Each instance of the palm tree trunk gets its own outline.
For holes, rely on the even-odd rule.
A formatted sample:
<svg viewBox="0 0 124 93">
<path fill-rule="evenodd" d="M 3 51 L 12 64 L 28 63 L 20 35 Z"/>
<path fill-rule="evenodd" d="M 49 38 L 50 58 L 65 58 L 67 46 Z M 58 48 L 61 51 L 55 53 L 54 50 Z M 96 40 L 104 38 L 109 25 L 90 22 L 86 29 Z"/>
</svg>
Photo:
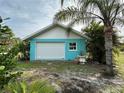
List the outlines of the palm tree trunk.
<svg viewBox="0 0 124 93">
<path fill-rule="evenodd" d="M 106 26 L 104 27 L 105 35 L 105 42 L 106 56 L 106 70 L 107 74 L 108 74 L 113 76 L 114 74 L 113 66 L 113 62 L 112 49 L 113 44 L 112 43 L 112 27 L 110 26 Z"/>
</svg>

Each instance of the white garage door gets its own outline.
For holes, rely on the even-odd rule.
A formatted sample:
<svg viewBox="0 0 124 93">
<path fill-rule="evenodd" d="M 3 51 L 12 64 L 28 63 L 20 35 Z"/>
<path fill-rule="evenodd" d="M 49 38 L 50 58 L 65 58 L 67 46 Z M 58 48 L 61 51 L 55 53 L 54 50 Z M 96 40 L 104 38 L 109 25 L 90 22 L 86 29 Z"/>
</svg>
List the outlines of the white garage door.
<svg viewBox="0 0 124 93">
<path fill-rule="evenodd" d="M 37 60 L 44 59 L 64 59 L 65 54 L 64 49 L 65 51 L 64 47 L 64 43 L 37 43 L 36 46 L 36 58 Z"/>
</svg>

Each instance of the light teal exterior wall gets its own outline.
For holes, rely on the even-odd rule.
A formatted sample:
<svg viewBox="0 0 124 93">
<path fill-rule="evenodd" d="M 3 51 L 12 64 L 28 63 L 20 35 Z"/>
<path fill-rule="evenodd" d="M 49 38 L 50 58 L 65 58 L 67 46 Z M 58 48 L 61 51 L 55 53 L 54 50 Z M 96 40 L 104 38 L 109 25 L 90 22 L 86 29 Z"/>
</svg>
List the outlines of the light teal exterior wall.
<svg viewBox="0 0 124 93">
<path fill-rule="evenodd" d="M 85 55 L 86 53 L 86 39 L 82 39 L 84 38 L 80 39 L 34 39 L 30 40 L 30 60 L 32 61 L 37 59 L 35 59 L 36 57 L 36 42 L 55 42 L 53 43 L 58 42 L 63 42 L 65 45 L 65 59 L 63 60 L 73 60 L 82 53 L 83 54 Z M 75 51 L 69 51 L 69 43 L 72 42 L 76 42 L 77 44 L 77 50 Z"/>
<path fill-rule="evenodd" d="M 65 60 L 73 60 L 78 56 L 82 54 L 84 54 L 85 56 L 86 52 L 86 47 L 85 40 L 83 39 L 67 39 L 65 43 Z M 75 51 L 69 51 L 69 43 L 72 42 L 76 42 L 77 44 L 77 50 Z"/>
<path fill-rule="evenodd" d="M 36 42 L 34 41 L 30 41 L 30 58 L 31 62 L 33 60 L 35 60 L 35 57 L 36 53 L 35 55 L 36 46 Z"/>
</svg>

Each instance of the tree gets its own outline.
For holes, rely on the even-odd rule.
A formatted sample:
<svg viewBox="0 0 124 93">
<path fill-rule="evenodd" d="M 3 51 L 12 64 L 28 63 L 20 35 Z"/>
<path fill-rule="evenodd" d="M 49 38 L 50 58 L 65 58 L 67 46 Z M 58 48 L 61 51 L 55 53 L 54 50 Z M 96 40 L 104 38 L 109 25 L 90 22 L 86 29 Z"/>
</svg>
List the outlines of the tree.
<svg viewBox="0 0 124 93">
<path fill-rule="evenodd" d="M 123 24 L 124 22 L 124 3 L 120 3 L 122 2 L 119 0 L 77 0 L 77 4 L 74 6 L 70 6 L 58 12 L 55 16 L 55 20 L 62 21 L 71 21 L 72 24 L 79 23 L 88 23 L 92 21 L 93 20 L 97 20 L 95 19 L 102 21 L 102 22 L 104 25 L 104 32 L 105 42 L 106 58 L 106 65 L 107 63 L 106 72 L 110 75 L 114 75 L 113 66 L 112 45 L 113 47 L 112 39 L 113 29 L 116 23 L 117 24 Z M 62 5 L 64 0 L 60 0 L 62 1 Z"/>
<path fill-rule="evenodd" d="M 15 56 L 17 55 L 19 48 L 18 50 L 18 45 L 17 41 L 14 37 L 14 34 L 13 34 L 11 29 L 7 26 L 2 23 L 3 21 L 4 20 L 0 19 L 0 69 L 1 67 L 0 72 L 0 91 L 4 86 L 4 85 L 8 83 L 12 78 L 14 78 L 20 74 L 21 73 L 15 72 L 17 73 L 12 73 L 12 70 L 15 68 L 17 61 Z"/>
<path fill-rule="evenodd" d="M 105 64 L 105 50 L 104 43 L 105 45 L 104 32 L 104 26 L 100 23 L 102 22 L 98 22 L 92 21 L 89 26 L 88 26 L 83 30 L 84 34 L 88 36 L 91 40 L 88 40 L 87 43 L 87 49 L 90 54 L 91 57 L 92 55 L 92 60 L 95 61 L 99 62 L 100 63 Z M 117 34 L 115 33 L 118 32 L 114 30 L 114 34 L 112 35 L 113 39 L 113 49 L 117 51 L 112 51 L 114 52 L 113 55 L 118 53 L 117 49 L 119 48 L 119 40 L 118 40 L 119 38 Z"/>
<path fill-rule="evenodd" d="M 29 42 L 23 41 L 21 39 L 17 38 L 15 38 L 18 43 L 17 49 L 18 47 L 18 52 L 16 57 L 18 60 L 19 61 L 29 61 L 29 52 L 30 48 L 29 45 L 30 47 Z"/>
<path fill-rule="evenodd" d="M 92 22 L 90 22 L 92 23 L 88 26 L 83 30 L 81 30 L 85 33 L 84 34 L 88 36 L 91 40 L 88 40 L 87 43 L 87 50 L 89 53 L 89 58 L 91 56 L 93 61 L 95 62 L 96 61 L 100 63 L 105 63 L 105 50 L 104 43 L 105 45 L 104 40 L 105 42 L 104 38 L 104 34 L 103 29 L 104 31 L 104 26 L 99 24 L 101 23 L 100 22 L 98 23 L 94 21 Z"/>
</svg>

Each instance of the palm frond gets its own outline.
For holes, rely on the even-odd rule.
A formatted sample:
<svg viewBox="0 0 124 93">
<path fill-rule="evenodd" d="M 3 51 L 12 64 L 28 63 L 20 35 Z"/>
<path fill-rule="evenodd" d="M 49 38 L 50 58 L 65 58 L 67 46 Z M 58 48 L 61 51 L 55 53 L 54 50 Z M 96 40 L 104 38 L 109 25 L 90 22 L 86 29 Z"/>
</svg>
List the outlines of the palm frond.
<svg viewBox="0 0 124 93">
<path fill-rule="evenodd" d="M 124 18 L 118 17 L 117 16 L 115 23 L 116 21 L 116 24 L 120 25 L 124 25 Z"/>
<path fill-rule="evenodd" d="M 120 21 L 121 24 L 122 22 L 123 21 L 119 19 L 117 18 L 120 17 L 124 16 L 124 3 L 119 3 L 122 1 L 120 0 L 77 0 L 78 4 L 79 5 L 75 6 L 68 7 L 62 10 L 55 15 L 55 19 L 59 21 L 71 21 L 73 23 L 77 23 L 81 22 L 82 20 L 82 24 L 83 23 L 87 22 L 86 23 L 90 20 L 98 19 L 102 20 L 102 21 L 105 25 L 109 25 L 113 26 L 115 23 Z M 62 4 L 63 2 L 65 0 L 62 0 Z M 80 18 L 80 21 L 79 20 Z"/>
<path fill-rule="evenodd" d="M 63 6 L 64 0 L 61 0 L 61 6 Z"/>
<path fill-rule="evenodd" d="M 72 19 L 74 19 L 78 16 L 82 16 L 82 11 L 80 11 L 80 9 L 74 6 L 70 6 L 72 7 L 67 7 L 67 8 L 60 11 L 56 14 L 54 19 L 60 21 L 68 21 Z"/>
</svg>

